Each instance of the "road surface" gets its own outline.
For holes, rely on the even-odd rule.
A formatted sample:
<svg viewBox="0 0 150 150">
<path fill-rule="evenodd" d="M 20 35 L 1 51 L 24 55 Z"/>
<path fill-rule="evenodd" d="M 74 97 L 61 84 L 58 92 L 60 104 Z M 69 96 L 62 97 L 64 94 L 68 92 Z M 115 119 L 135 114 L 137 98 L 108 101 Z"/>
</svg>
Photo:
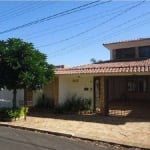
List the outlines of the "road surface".
<svg viewBox="0 0 150 150">
<path fill-rule="evenodd" d="M 17 129 L 13 128 L 5 127 L 0 126 L 0 150 L 109 150 L 110 148 L 111 147 L 97 146 L 95 145 L 90 142 L 86 142 L 81 140 L 72 139 L 58 136 L 51 135 L 29 131 Z"/>
</svg>

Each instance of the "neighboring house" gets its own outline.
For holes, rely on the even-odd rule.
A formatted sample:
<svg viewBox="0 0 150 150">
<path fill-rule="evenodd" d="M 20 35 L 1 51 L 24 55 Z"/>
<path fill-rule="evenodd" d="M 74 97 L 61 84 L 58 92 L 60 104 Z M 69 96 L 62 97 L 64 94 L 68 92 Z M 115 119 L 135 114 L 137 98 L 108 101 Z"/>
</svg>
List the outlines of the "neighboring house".
<svg viewBox="0 0 150 150">
<path fill-rule="evenodd" d="M 3 107 L 12 107 L 13 92 L 12 90 L 2 89 L 0 91 L 0 108 Z M 23 106 L 24 104 L 24 90 L 17 90 L 17 106 Z"/>
<path fill-rule="evenodd" d="M 30 91 L 25 90 L 21 89 L 18 89 L 17 92 L 17 106 L 24 106 L 24 104 L 27 106 L 31 107 L 36 105 L 39 99 L 42 99 L 43 94 L 42 90 Z M 13 98 L 13 91 L 11 90 L 4 89 L 0 90 L 0 108 L 5 107 L 11 107 L 13 106 L 12 102 Z"/>
<path fill-rule="evenodd" d="M 70 68 L 66 68 L 62 66 L 60 68 L 56 68 L 55 72 L 56 76 L 55 81 L 47 85 L 43 90 L 43 94 L 48 97 L 53 97 L 55 100 L 55 104 L 60 104 L 66 101 L 67 97 L 72 96 L 76 94 L 77 96 L 87 98 L 92 100 L 92 105 L 94 110 L 99 110 L 104 115 L 108 115 L 110 104 L 114 102 L 119 102 L 123 104 L 127 101 L 133 104 L 139 103 L 140 108 L 144 107 L 140 104 L 144 104 L 146 105 L 150 103 L 150 38 L 141 39 L 128 41 L 104 44 L 103 45 L 110 50 L 110 57 L 111 57 L 110 61 L 106 61 L 96 64 L 91 64 L 74 67 Z"/>
</svg>

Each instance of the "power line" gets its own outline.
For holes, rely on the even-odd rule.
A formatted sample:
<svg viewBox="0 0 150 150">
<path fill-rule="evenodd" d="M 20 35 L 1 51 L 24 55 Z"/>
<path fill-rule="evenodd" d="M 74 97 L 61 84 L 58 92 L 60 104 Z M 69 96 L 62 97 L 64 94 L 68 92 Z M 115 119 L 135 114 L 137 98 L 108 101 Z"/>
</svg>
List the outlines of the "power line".
<svg viewBox="0 0 150 150">
<path fill-rule="evenodd" d="M 70 52 L 73 52 L 73 50 L 71 51 L 70 48 L 74 46 L 76 46 L 76 49 L 79 50 L 82 48 L 84 48 L 82 47 L 84 46 L 80 47 L 76 45 L 80 43 L 75 43 L 77 44 L 73 44 L 68 47 L 64 48 L 60 50 L 57 50 L 55 54 L 54 52 L 52 55 L 51 54 L 49 58 L 53 58 L 58 56 L 62 56 L 62 55 L 70 53 Z M 133 24 L 133 25 L 127 27 L 122 30 L 119 31 L 121 32 L 117 32 L 114 34 L 111 34 L 103 37 L 107 37 L 111 38 L 109 37 L 113 35 L 114 38 L 114 35 L 118 35 L 119 34 L 123 32 L 123 34 L 126 30 L 128 32 L 132 29 L 133 30 L 137 28 L 137 27 L 136 26 L 137 24 Z M 141 28 L 142 27 L 146 24 L 150 23 L 149 19 L 148 21 L 149 21 L 148 23 L 146 18 L 145 22 L 141 21 L 142 22 L 137 22 L 142 24 L 139 25 L 139 23 L 138 25 L 140 26 L 138 28 Z M 99 38 L 95 39 L 99 41 Z M 62 53 L 57 53 L 60 51 Z M 144 25 L 142 26 L 140 25 Z M 91 44 L 90 45 L 91 47 Z M 65 51 L 66 50 L 68 51 Z"/>
<path fill-rule="evenodd" d="M 64 39 L 57 41 L 52 43 L 39 46 L 38 47 L 38 48 L 45 47 L 61 43 L 72 39 L 76 38 L 80 36 L 96 29 L 97 28 L 98 28 L 103 25 L 113 20 L 127 12 L 139 6 L 146 1 L 144 0 L 140 2 L 135 5 L 132 6 L 119 13 L 116 15 L 114 15 L 114 16 L 99 24 L 97 24 L 97 25 L 87 29 L 81 32 L 76 34 Z"/>
<path fill-rule="evenodd" d="M 80 11 L 93 7 L 103 4 L 107 2 L 113 1 L 111 0 L 104 2 L 98 3 L 102 0 L 96 0 L 98 1 L 91 2 L 77 7 L 61 12 L 47 17 L 33 21 L 19 26 L 5 30 L 0 32 L 0 34 L 2 34 L 17 30 L 23 28 L 31 26 L 37 24 L 47 21 L 60 17 L 64 16 Z"/>
<path fill-rule="evenodd" d="M 23 6 L 24 7 L 25 2 L 21 2 L 21 4 L 15 5 L 16 6 L 10 9 L 10 7 L 7 11 L 7 8 L 5 11 L 1 11 L 0 13 L 0 17 L 5 16 L 7 14 L 8 14 L 17 9 L 20 9 L 20 5 L 22 7 Z"/>
<path fill-rule="evenodd" d="M 94 20 L 97 20 L 99 18 L 101 19 L 105 17 L 109 17 L 110 15 L 114 15 L 120 12 L 120 8 L 122 9 L 122 7 L 119 7 L 117 8 L 119 9 L 115 8 L 115 12 L 113 9 L 113 12 L 109 11 L 107 11 L 107 14 L 99 13 L 95 13 L 97 14 L 92 15 L 92 17 L 87 16 L 79 19 L 75 21 L 71 21 L 70 24 L 72 25 L 69 25 L 69 23 L 63 24 L 64 25 L 55 26 L 55 29 L 51 31 L 45 30 L 41 33 L 39 31 L 35 33 L 37 35 L 35 35 L 32 33 L 31 33 L 26 37 L 30 37 L 26 39 L 30 40 L 28 39 L 32 40 L 30 39 L 40 38 L 44 35 L 48 35 L 53 33 L 60 32 L 67 30 L 71 28 L 76 27 L 81 25 L 86 24 Z M 126 7 L 126 5 L 123 5 L 123 7 Z M 62 26 L 65 25 L 65 27 Z M 61 28 L 58 28 L 59 27 Z"/>
<path fill-rule="evenodd" d="M 113 36 L 117 35 L 123 32 L 123 34 L 126 30 L 127 32 L 130 31 L 132 29 L 136 29 L 138 24 L 140 26 L 138 27 L 143 27 L 144 25 L 150 23 L 149 20 L 150 18 L 143 20 L 128 26 L 114 33 L 107 34 L 107 35 L 102 38 L 106 38 L 109 37 L 109 38 Z M 141 26 L 142 24 L 143 26 Z"/>
<path fill-rule="evenodd" d="M 50 56 L 57 56 L 61 54 L 58 52 L 61 52 L 71 48 L 75 46 L 77 47 L 77 45 L 79 45 L 84 42 L 90 39 L 90 41 L 94 39 L 96 40 L 100 40 L 100 38 L 98 37 L 100 34 L 98 34 L 93 37 L 89 37 L 83 40 L 81 41 L 83 42 L 77 42 L 68 46 L 68 47 L 63 48 L 50 53 Z M 148 22 L 150 18 L 144 20 L 142 20 L 136 23 L 126 27 L 120 30 L 120 32 L 106 34 L 105 36 L 101 37 L 101 39 L 107 38 L 108 39 L 107 37 L 109 37 L 113 35 L 117 35 L 121 33 L 121 32 L 125 32 L 125 28 L 128 32 L 130 28 L 131 29 L 135 28 L 133 29 L 135 29 L 137 24 L 138 25 L 139 25 L 140 28 L 141 26 L 142 25 L 146 25 L 144 24 L 150 23 L 150 22 Z M 121 27 L 136 20 L 138 20 L 150 14 L 150 11 L 148 11 L 142 14 L 132 18 L 133 19 L 129 19 L 126 21 L 113 27 L 108 30 L 105 31 L 101 33 L 102 36 L 103 34 L 104 33 L 108 33 L 108 31 L 112 31 L 117 28 L 118 30 L 118 27 Z M 95 37 L 97 38 L 94 38 Z"/>
<path fill-rule="evenodd" d="M 119 28 L 124 26 L 132 22 L 136 22 L 135 21 L 140 19 L 144 17 L 143 16 L 145 17 L 150 14 L 150 11 L 149 11 L 144 13 L 140 15 L 139 15 L 136 17 L 129 19 L 126 21 L 120 24 L 115 26 L 116 27 L 113 27 L 108 30 L 107 30 L 107 34 L 104 36 L 102 37 L 106 38 L 104 37 L 108 37 L 114 33 L 108 33 L 108 31 L 113 31 L 114 29 L 118 29 L 119 26 Z M 100 34 L 106 33 L 106 31 L 104 32 L 103 32 Z M 142 22 L 144 21 L 139 21 L 139 23 Z M 135 25 L 136 24 L 137 26 L 137 23 L 133 24 Z M 122 28 L 121 31 L 124 31 Z M 147 20 L 149 20 L 148 18 Z M 130 26 L 132 26 L 131 24 Z M 139 24 L 138 23 L 138 25 L 139 25 Z"/>
<path fill-rule="evenodd" d="M 46 6 L 47 5 L 38 5 L 41 3 L 33 3 L 32 5 L 32 3 L 29 5 L 24 5 L 21 7 L 14 9 L 16 10 L 13 9 L 12 11 L 8 12 L 4 15 L 1 15 L 0 18 L 1 22 L 0 20 L 0 23 L 7 21 L 11 21 L 10 20 L 15 18 L 24 14 L 28 14 L 27 13 L 35 11 L 35 10 Z"/>
<path fill-rule="evenodd" d="M 63 31 L 69 28 L 73 27 L 77 25 L 80 25 L 80 23 L 83 24 L 80 22 L 84 22 L 82 23 L 86 22 L 83 20 L 93 20 L 88 18 L 98 18 L 99 15 L 102 19 L 103 18 L 110 15 L 114 14 L 124 7 L 126 7 L 126 5 L 122 4 L 124 5 L 122 5 L 118 7 L 113 8 L 115 9 L 108 10 L 110 9 L 106 10 L 106 12 L 102 11 L 101 13 L 100 11 L 97 13 L 95 13 L 91 15 L 85 16 L 81 18 L 75 19 L 68 22 L 62 24 L 56 25 L 52 28 L 49 27 L 44 29 L 45 30 L 38 30 L 38 32 L 36 31 L 37 32 L 32 32 L 25 35 L 23 36 L 25 37 L 29 37 L 29 39 L 40 37 L 42 36 L 40 35 L 45 35 L 51 33 L 55 33 L 59 31 Z M 54 28 L 55 28 L 54 30 L 50 30 Z M 63 23 L 65 21 L 64 19 Z M 130 5 L 132 4 L 127 4 Z M 64 26 L 66 27 L 63 27 Z M 36 36 L 37 35 L 39 36 Z"/>
<path fill-rule="evenodd" d="M 29 6 L 24 3 L 19 5 L 18 5 L 12 9 L 8 10 L 10 11 L 5 11 L 0 15 L 0 19 L 2 19 L 8 17 L 13 14 L 15 13 L 15 14 L 29 7 L 32 7 L 34 4 L 31 3 L 30 6 Z M 17 8 L 17 6 L 18 6 L 18 7 Z"/>
</svg>

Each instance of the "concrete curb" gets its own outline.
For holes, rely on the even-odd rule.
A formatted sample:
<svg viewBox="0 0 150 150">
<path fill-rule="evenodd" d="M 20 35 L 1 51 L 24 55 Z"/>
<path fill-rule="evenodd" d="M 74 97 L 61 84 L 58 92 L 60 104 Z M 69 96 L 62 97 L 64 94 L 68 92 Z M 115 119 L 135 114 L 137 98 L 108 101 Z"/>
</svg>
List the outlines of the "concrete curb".
<svg viewBox="0 0 150 150">
<path fill-rule="evenodd" d="M 138 148 L 142 150 L 150 150 L 150 147 L 149 146 L 137 143 L 138 144 L 132 143 L 126 143 L 118 142 L 111 140 L 113 141 L 107 140 L 101 140 L 86 138 L 78 136 L 72 136 L 72 138 L 77 138 L 78 139 L 85 140 L 93 142 L 97 142 L 95 141 L 105 143 L 113 145 L 119 145 L 123 147 L 130 148 Z"/>
<path fill-rule="evenodd" d="M 72 134 L 63 133 L 50 131 L 38 129 L 26 127 L 17 126 L 6 124 L 4 124 L 0 123 L 0 126 L 7 127 L 9 127 L 19 129 L 31 131 L 36 132 L 45 133 L 53 135 L 66 137 L 69 138 L 74 138 L 88 141 L 95 142 L 101 142 L 110 144 L 114 145 L 118 145 L 129 148 L 134 147 L 134 148 L 138 148 L 146 150 L 150 150 L 150 148 L 146 145 L 134 146 L 136 145 L 132 143 L 128 144 L 130 143 L 125 143 L 117 142 L 119 143 L 112 141 L 112 142 L 108 140 L 109 141 L 105 140 L 99 140 L 88 138 L 77 136 L 76 136 Z"/>
<path fill-rule="evenodd" d="M 71 134 L 62 133 L 58 132 L 49 131 L 38 129 L 26 127 L 17 126 L 5 124 L 0 124 L 0 126 L 9 127 L 13 128 L 26 130 L 30 131 L 34 131 L 35 132 L 36 131 L 37 132 L 50 134 L 60 136 L 68 137 L 69 138 L 73 137 L 73 135 Z"/>
</svg>

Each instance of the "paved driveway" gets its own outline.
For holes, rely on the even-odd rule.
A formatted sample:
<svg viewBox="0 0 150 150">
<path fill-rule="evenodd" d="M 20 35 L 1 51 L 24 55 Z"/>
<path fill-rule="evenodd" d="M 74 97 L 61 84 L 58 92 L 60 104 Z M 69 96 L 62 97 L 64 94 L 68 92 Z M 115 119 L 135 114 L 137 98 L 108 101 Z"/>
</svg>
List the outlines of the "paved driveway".
<svg viewBox="0 0 150 150">
<path fill-rule="evenodd" d="M 70 134 L 76 137 L 86 138 L 103 141 L 121 144 L 133 146 L 146 148 L 150 148 L 150 120 L 146 120 L 129 118 L 106 117 L 104 117 L 97 115 L 92 115 L 94 116 L 88 115 L 84 116 L 80 115 L 55 115 L 51 114 L 47 115 L 35 114 L 35 115 L 27 117 L 27 121 L 21 120 L 23 121 L 19 121 L 7 123 L 4 124 L 9 124 L 14 126 L 18 126 L 32 128 L 49 131 Z"/>
</svg>

